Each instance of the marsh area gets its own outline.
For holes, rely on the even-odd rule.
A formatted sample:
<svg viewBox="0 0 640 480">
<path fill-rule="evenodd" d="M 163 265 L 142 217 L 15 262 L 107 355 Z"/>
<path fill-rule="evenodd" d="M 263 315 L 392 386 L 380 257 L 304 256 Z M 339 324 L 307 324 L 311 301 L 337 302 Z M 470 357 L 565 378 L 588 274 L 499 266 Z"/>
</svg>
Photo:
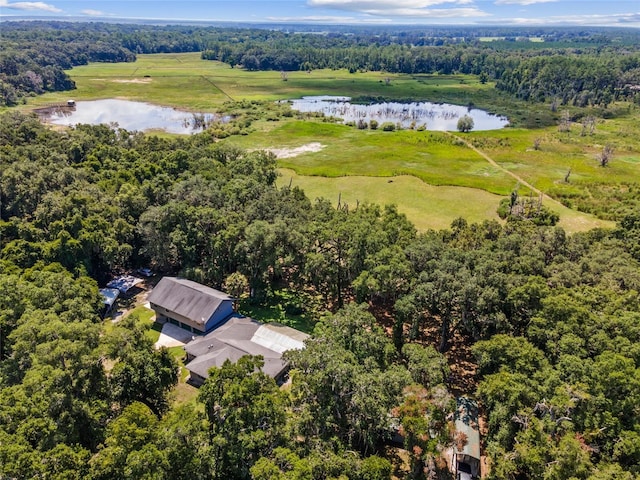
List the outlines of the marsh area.
<svg viewBox="0 0 640 480">
<path fill-rule="evenodd" d="M 457 122 L 463 115 L 468 115 L 474 120 L 474 130 L 479 131 L 501 129 L 508 125 L 510 121 L 505 117 L 495 115 L 479 109 L 445 103 L 419 102 L 402 103 L 398 102 L 389 102 L 366 104 L 360 104 L 352 103 L 350 97 L 334 96 L 306 96 L 290 102 L 293 110 L 310 113 L 321 113 L 329 117 L 341 118 L 345 123 L 362 121 L 367 122 L 374 120 L 381 124 L 388 122 L 400 124 L 402 128 L 418 127 L 423 126 L 426 130 L 439 131 L 457 131 Z"/>
</svg>

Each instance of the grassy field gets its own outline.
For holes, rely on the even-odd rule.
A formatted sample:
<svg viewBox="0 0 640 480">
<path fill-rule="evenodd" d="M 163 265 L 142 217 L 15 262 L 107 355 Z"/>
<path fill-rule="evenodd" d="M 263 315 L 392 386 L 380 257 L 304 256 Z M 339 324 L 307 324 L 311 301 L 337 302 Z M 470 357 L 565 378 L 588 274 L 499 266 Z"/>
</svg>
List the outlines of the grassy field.
<svg viewBox="0 0 640 480">
<path fill-rule="evenodd" d="M 264 323 L 272 323 L 274 322 L 291 327 L 306 333 L 312 333 L 314 326 L 314 322 L 309 315 L 302 314 L 298 315 L 289 314 L 282 308 L 281 304 L 274 302 L 265 306 L 252 305 L 248 303 L 241 305 L 240 311 L 242 314 Z"/>
<path fill-rule="evenodd" d="M 540 189 L 547 192 L 562 188 L 572 189 L 571 182 L 587 180 L 594 181 L 617 182 L 637 177 L 639 173 L 640 153 L 637 135 L 632 133 L 637 119 L 636 115 L 631 115 L 613 120 L 600 120 L 593 134 L 581 136 L 581 124 L 575 124 L 569 133 L 561 133 L 554 127 L 536 130 L 516 129 L 507 129 L 499 131 L 473 132 L 468 136 L 476 146 L 508 170 L 516 172 Z M 614 159 L 607 168 L 601 168 L 597 157 L 607 143 L 614 147 Z M 540 141 L 539 150 L 534 149 L 533 145 L 536 138 Z M 569 184 L 563 180 L 570 169 Z"/>
<path fill-rule="evenodd" d="M 279 185 L 300 186 L 311 199 L 326 198 L 337 204 L 339 196 L 342 204 L 355 205 L 361 203 L 395 204 L 420 231 L 449 228 L 454 219 L 462 217 L 471 222 L 480 222 L 493 219 L 499 220 L 496 211 L 502 197 L 479 189 L 448 186 L 432 186 L 412 176 L 405 176 L 382 178 L 355 176 L 332 178 L 316 176 L 300 176 L 290 169 L 280 169 Z M 569 232 L 585 231 L 600 227 L 613 227 L 614 223 L 601 220 L 589 215 L 578 212 L 554 203 L 545 202 L 546 206 L 559 214 L 561 218 L 559 225 Z"/>
<path fill-rule="evenodd" d="M 511 128 L 467 134 L 463 137 L 496 162 L 497 167 L 465 145 L 442 133 L 406 131 L 389 132 L 364 130 L 320 121 L 302 121 L 288 118 L 254 122 L 249 135 L 230 137 L 224 141 L 246 148 L 294 148 L 317 142 L 322 146 L 319 150 L 279 160 L 283 175 L 279 182 L 302 186 L 311 198 L 324 196 L 335 202 L 339 194 L 348 203 L 363 202 L 394 203 L 421 229 L 447 227 L 455 217 L 463 216 L 472 221 L 496 218 L 495 209 L 501 197 L 520 187 L 517 176 L 547 194 L 579 190 L 581 182 L 617 182 L 637 178 L 640 171 L 640 140 L 637 135 L 637 107 L 631 106 L 626 114 L 610 120 L 599 120 L 593 135 L 581 135 L 581 124 L 574 124 L 569 133 L 560 133 L 555 126 L 540 128 Z M 279 72 L 250 72 L 213 61 L 203 61 L 197 53 L 140 55 L 135 63 L 95 64 L 75 68 L 69 72 L 79 88 L 72 92 L 59 92 L 32 98 L 24 109 L 65 101 L 70 97 L 79 100 L 116 97 L 178 107 L 195 111 L 224 111 L 230 100 L 272 101 L 309 95 L 326 94 L 435 101 L 477 106 L 507 116 L 517 125 L 548 125 L 558 113 L 551 113 L 548 106 L 519 103 L 499 94 L 490 83 L 481 84 L 475 76 L 455 75 L 396 75 L 378 72 L 350 73 L 346 71 L 317 70 L 310 72 L 290 72 L 285 82 Z M 571 232 L 613 224 L 551 203 L 550 208 L 561 214 L 561 224 Z M 615 156 L 608 168 L 598 166 L 597 156 L 606 143 L 614 146 Z M 539 149 L 532 147 L 539 138 Z"/>
<path fill-rule="evenodd" d="M 280 160 L 279 165 L 294 170 L 301 175 L 333 177 L 352 176 L 386 177 L 404 175 L 411 175 L 431 185 L 452 185 L 483 189 L 495 194 L 508 195 L 516 185 L 512 178 L 493 168 L 478 154 L 441 132 L 420 132 L 407 130 L 394 132 L 374 131 L 362 131 L 344 125 L 306 121 L 281 121 L 269 131 L 256 132 L 248 136 L 230 137 L 227 142 L 246 148 L 267 148 L 298 147 L 311 143 L 321 143 L 322 150 Z"/>
<path fill-rule="evenodd" d="M 481 222 L 486 219 L 500 219 L 495 212 L 502 197 L 479 189 L 459 187 L 430 185 L 412 176 L 397 176 L 386 178 L 355 176 L 332 178 L 313 176 L 302 176 L 289 169 L 280 169 L 279 184 L 297 186 L 303 189 L 311 199 L 326 198 L 337 204 L 339 196 L 342 203 L 354 206 L 358 203 L 396 204 L 400 212 L 405 214 L 418 230 L 449 228 L 453 220 L 462 216 L 471 222 Z"/>
<path fill-rule="evenodd" d="M 545 192 L 555 188 L 575 188 L 562 182 L 567 172 L 565 165 L 569 158 L 562 148 L 542 142 L 540 150 L 533 150 L 534 139 L 541 134 L 553 137 L 556 129 L 536 130 L 508 129 L 490 132 L 474 132 L 466 138 L 483 150 L 489 152 L 503 170 L 494 167 L 470 148 L 458 144 L 448 135 L 437 132 L 400 131 L 396 132 L 362 131 L 341 125 L 312 122 L 289 121 L 277 123 L 248 136 L 228 138 L 228 142 L 247 148 L 294 148 L 319 142 L 323 149 L 279 160 L 282 175 L 279 181 L 284 185 L 292 184 L 302 187 L 310 198 L 323 197 L 335 202 L 340 194 L 343 202 L 395 203 L 420 230 L 448 227 L 454 218 L 463 217 L 471 221 L 497 218 L 496 209 L 501 199 L 519 186 L 519 182 L 505 171 L 512 171 Z M 548 207 L 561 215 L 560 225 L 571 232 L 588 230 L 597 227 L 610 227 L 614 224 L 547 201 Z M 574 167 L 576 178 L 623 178 L 638 166 L 631 162 L 603 170 L 589 153 L 581 153 L 585 160 L 580 168 Z M 520 189 L 520 194 L 529 195 L 528 189 Z M 594 147 L 581 146 L 590 152 Z"/>
<path fill-rule="evenodd" d="M 199 53 L 139 55 L 137 61 L 132 63 L 95 63 L 74 68 L 68 72 L 78 86 L 76 91 L 50 93 L 29 99 L 29 107 L 52 103 L 65 102 L 70 96 L 77 100 L 108 98 L 124 98 L 195 110 L 215 110 L 228 100 L 278 100 L 310 95 L 328 94 L 436 101 L 465 105 L 474 104 L 482 108 L 507 115 L 511 118 L 522 116 L 520 111 L 526 104 L 514 106 L 513 101 L 505 102 L 490 82 L 483 84 L 473 75 L 410 75 L 369 72 L 351 74 L 345 70 L 316 70 L 309 72 L 288 72 L 287 81 L 283 81 L 279 71 L 250 72 L 218 62 L 201 60 Z"/>
</svg>

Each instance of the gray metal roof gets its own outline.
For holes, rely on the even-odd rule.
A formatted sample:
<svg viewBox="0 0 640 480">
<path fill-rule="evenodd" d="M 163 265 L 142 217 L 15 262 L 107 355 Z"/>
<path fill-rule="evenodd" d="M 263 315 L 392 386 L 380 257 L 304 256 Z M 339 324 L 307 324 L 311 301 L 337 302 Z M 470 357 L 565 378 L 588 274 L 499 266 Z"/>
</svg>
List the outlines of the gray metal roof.
<svg viewBox="0 0 640 480">
<path fill-rule="evenodd" d="M 186 279 L 174 277 L 163 277 L 148 296 L 148 301 L 191 320 L 195 323 L 203 325 L 207 322 L 223 302 L 233 302 L 233 297 L 217 290 Z"/>
<path fill-rule="evenodd" d="M 248 353 L 230 346 L 226 346 L 221 350 L 199 357 L 190 362 L 186 367 L 189 371 L 194 373 L 203 378 L 208 378 L 209 374 L 209 370 L 213 367 L 221 367 L 226 360 L 230 360 L 233 364 Z M 274 378 L 278 376 L 288 365 L 282 358 L 265 358 L 262 370 L 264 373 Z"/>
<path fill-rule="evenodd" d="M 480 440 L 478 418 L 478 407 L 475 401 L 466 397 L 460 397 L 455 400 L 457 408 L 455 418 L 455 426 L 456 432 L 460 432 L 466 434 L 466 443 L 461 451 L 456 448 L 456 453 L 467 455 L 476 459 L 480 460 Z"/>
<path fill-rule="evenodd" d="M 219 350 L 212 351 L 193 360 L 187 365 L 187 369 L 191 372 L 195 373 L 204 378 L 207 378 L 209 369 L 213 367 L 221 367 L 226 359 L 230 360 L 231 362 L 235 362 L 243 356 L 247 354 L 246 353 L 228 346 L 223 345 Z"/>
<path fill-rule="evenodd" d="M 117 288 L 104 288 L 99 290 L 99 291 L 103 298 L 103 303 L 110 307 L 114 304 L 118 297 L 120 292 Z"/>
<path fill-rule="evenodd" d="M 111 280 L 106 286 L 110 288 L 118 289 L 121 293 L 125 294 L 132 288 L 145 280 L 129 275 L 124 275 Z"/>
<path fill-rule="evenodd" d="M 309 336 L 295 329 L 279 324 L 266 324 L 259 327 L 252 337 L 251 341 L 276 352 L 282 353 L 288 350 L 298 350 L 304 348 L 304 342 Z"/>
<path fill-rule="evenodd" d="M 261 355 L 264 359 L 264 365 L 262 370 L 265 374 L 276 377 L 287 367 L 287 363 L 282 359 L 282 352 L 290 348 L 302 348 L 308 335 L 291 328 L 276 324 L 269 324 L 265 325 L 248 317 L 232 317 L 224 324 L 206 335 L 197 338 L 185 345 L 185 351 L 196 358 L 185 366 L 188 370 L 204 378 L 208 378 L 208 371 L 212 366 L 220 367 L 226 359 L 236 362 L 239 358 L 245 355 Z"/>
</svg>

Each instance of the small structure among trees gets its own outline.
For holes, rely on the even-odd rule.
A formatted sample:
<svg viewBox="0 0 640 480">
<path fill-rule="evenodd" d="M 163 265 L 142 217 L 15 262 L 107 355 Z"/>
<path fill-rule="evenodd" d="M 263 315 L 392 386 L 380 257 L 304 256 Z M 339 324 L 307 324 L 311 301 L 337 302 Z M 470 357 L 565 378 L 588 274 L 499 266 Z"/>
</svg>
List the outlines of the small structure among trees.
<svg viewBox="0 0 640 480">
<path fill-rule="evenodd" d="M 480 439 L 478 419 L 478 407 L 476 402 L 466 397 L 461 397 L 456 400 L 457 409 L 455 416 L 454 453 L 453 458 L 456 480 L 474 480 L 480 478 Z"/>
<path fill-rule="evenodd" d="M 129 275 L 123 275 L 113 279 L 107 283 L 106 287 L 110 289 L 117 289 L 121 294 L 126 295 L 128 292 L 139 284 L 143 282 L 143 279 Z"/>
<path fill-rule="evenodd" d="M 113 288 L 104 288 L 99 290 L 99 292 L 103 299 L 103 308 L 101 312 L 101 316 L 104 317 L 110 313 L 120 294 L 120 290 Z"/>
</svg>

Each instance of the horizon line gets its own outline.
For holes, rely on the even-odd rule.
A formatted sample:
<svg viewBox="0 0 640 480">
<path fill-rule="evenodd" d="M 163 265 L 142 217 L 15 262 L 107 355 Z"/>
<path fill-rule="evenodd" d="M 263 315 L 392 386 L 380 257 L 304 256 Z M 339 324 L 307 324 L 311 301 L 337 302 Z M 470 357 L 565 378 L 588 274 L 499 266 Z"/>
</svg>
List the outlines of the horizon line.
<svg viewBox="0 0 640 480">
<path fill-rule="evenodd" d="M 202 24 L 237 24 L 260 25 L 333 26 L 389 27 L 444 27 L 507 28 L 515 30 L 545 27 L 546 28 L 601 28 L 639 30 L 640 26 L 630 25 L 612 25 L 561 23 L 535 23 L 523 25 L 517 25 L 502 23 L 498 21 L 485 23 L 405 23 L 392 21 L 388 22 L 376 22 L 348 21 L 342 22 L 314 20 L 303 20 L 295 21 L 290 19 L 285 21 L 271 20 L 219 20 L 213 19 L 207 20 L 186 18 L 182 19 L 137 17 L 101 16 L 69 15 L 7 15 L 0 12 L 0 22 L 4 20 L 35 21 L 49 21 L 54 20 L 61 21 L 114 23 L 120 21 L 133 22 L 137 21 L 152 22 L 161 22 L 173 25 L 179 25 L 191 23 Z"/>
</svg>

